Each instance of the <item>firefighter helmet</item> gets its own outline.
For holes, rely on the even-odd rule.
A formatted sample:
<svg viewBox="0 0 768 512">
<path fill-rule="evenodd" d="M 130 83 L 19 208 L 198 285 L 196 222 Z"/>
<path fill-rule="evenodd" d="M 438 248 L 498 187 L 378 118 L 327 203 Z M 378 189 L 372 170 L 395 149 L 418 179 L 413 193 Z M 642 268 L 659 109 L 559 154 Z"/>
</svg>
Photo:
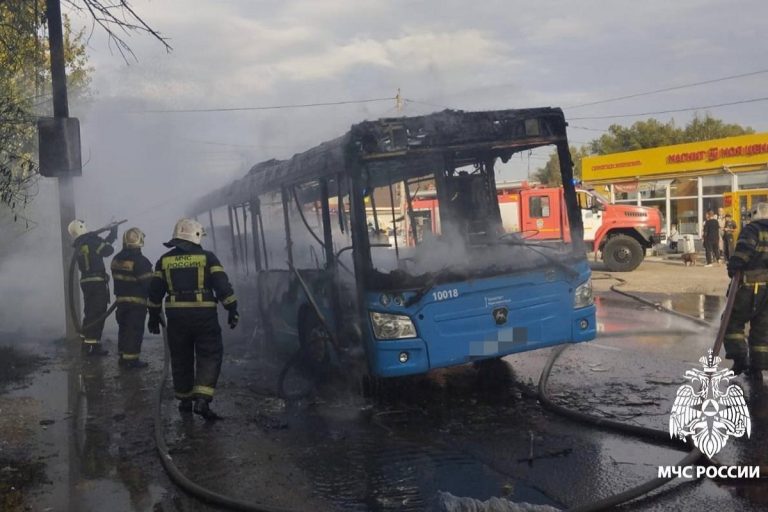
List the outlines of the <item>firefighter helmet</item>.
<svg viewBox="0 0 768 512">
<path fill-rule="evenodd" d="M 174 238 L 188 241 L 200 245 L 202 237 L 206 235 L 202 224 L 195 220 L 186 218 L 181 218 L 176 224 L 174 228 L 173 237 Z"/>
<path fill-rule="evenodd" d="M 759 202 L 753 209 L 751 213 L 751 221 L 768 219 L 768 202 Z"/>
<path fill-rule="evenodd" d="M 73 239 L 76 239 L 80 236 L 88 232 L 85 222 L 79 219 L 75 219 L 69 223 L 68 227 L 68 231 L 70 235 Z"/>
<path fill-rule="evenodd" d="M 140 248 L 144 246 L 144 239 L 145 235 L 140 229 L 136 227 L 132 227 L 124 232 L 123 237 L 123 246 L 126 248 Z"/>
</svg>

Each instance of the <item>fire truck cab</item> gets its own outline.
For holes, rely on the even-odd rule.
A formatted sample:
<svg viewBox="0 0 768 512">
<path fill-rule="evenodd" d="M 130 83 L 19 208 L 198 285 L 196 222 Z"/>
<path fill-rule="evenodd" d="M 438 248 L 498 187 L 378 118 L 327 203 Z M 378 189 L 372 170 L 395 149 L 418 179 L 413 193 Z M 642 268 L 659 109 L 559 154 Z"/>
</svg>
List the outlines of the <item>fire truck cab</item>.
<svg viewBox="0 0 768 512">
<path fill-rule="evenodd" d="M 577 189 L 578 203 L 581 209 L 584 228 L 584 240 L 596 258 L 600 257 L 610 271 L 631 271 L 638 267 L 644 258 L 646 250 L 659 242 L 662 221 L 660 211 L 654 208 L 611 204 L 594 192 L 586 189 Z M 567 215 L 565 210 L 562 187 L 531 186 L 524 183 L 497 183 L 498 201 L 504 232 L 521 232 L 526 239 L 537 240 L 570 239 Z M 435 214 L 439 206 L 433 192 L 418 194 L 412 204 L 412 217 L 418 226 L 418 233 L 425 231 L 440 232 L 440 227 L 435 221 L 439 216 Z M 406 229 L 407 244 L 411 246 L 410 230 Z"/>
</svg>

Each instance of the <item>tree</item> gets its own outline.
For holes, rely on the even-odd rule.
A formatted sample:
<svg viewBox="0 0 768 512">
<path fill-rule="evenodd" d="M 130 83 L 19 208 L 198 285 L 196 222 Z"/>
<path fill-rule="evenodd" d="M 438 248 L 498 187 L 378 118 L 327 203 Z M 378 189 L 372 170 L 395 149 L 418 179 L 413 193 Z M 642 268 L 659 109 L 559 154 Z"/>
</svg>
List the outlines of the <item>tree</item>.
<svg viewBox="0 0 768 512">
<path fill-rule="evenodd" d="M 549 159 L 543 168 L 539 168 L 534 174 L 534 178 L 541 183 L 552 186 L 558 186 L 562 184 L 562 179 L 560 169 L 560 161 L 557 151 L 550 154 Z M 577 149 L 574 145 L 569 147 L 572 160 L 574 164 L 573 174 L 576 179 L 580 178 L 581 174 L 581 159 L 588 154 L 586 146 Z"/>
<path fill-rule="evenodd" d="M 21 208 L 26 205 L 33 195 L 37 178 L 35 122 L 38 116 L 51 115 L 50 64 L 45 19 L 46 0 L 0 0 L 0 107 L 0 214 L 17 219 Z M 132 8 L 127 0 L 63 0 L 73 10 L 89 13 L 94 23 L 107 32 L 110 40 L 124 59 L 135 56 L 122 36 L 134 32 L 147 32 L 160 41 L 168 50 L 172 49 L 164 38 L 147 24 Z M 87 95 L 90 71 L 84 41 L 84 30 L 74 33 L 67 15 L 63 19 L 64 45 L 68 95 L 82 97 Z"/>
<path fill-rule="evenodd" d="M 591 154 L 609 154 L 674 144 L 683 142 L 682 130 L 676 127 L 673 120 L 666 123 L 662 123 L 652 118 L 647 120 L 635 122 L 630 128 L 615 124 L 610 126 L 607 133 L 592 141 L 588 145 Z"/>
<path fill-rule="evenodd" d="M 629 127 L 614 124 L 609 127 L 607 133 L 579 148 L 571 147 L 570 151 L 574 162 L 574 177 L 581 177 L 581 158 L 591 155 L 602 155 L 669 145 L 735 136 L 754 133 L 752 128 L 724 122 L 707 114 L 702 117 L 697 115 L 683 128 L 676 127 L 674 120 L 664 123 L 652 118 L 636 122 Z M 561 181 L 557 154 L 553 152 L 544 167 L 538 169 L 533 175 L 543 183 L 560 185 Z"/>
<path fill-rule="evenodd" d="M 35 121 L 39 115 L 50 115 L 50 76 L 44 18 L 45 1 L 5 0 L 0 5 L 0 17 L 3 21 L 0 25 L 0 204 L 3 208 L 3 213 L 15 221 L 19 216 L 19 212 L 33 196 L 37 178 Z M 73 33 L 69 20 L 64 18 L 65 56 L 68 69 L 70 87 L 74 96 L 88 94 L 89 72 L 82 31 Z"/>
<path fill-rule="evenodd" d="M 668 145 L 700 141 L 754 133 L 754 129 L 734 124 L 728 124 L 707 114 L 703 117 L 697 115 L 683 128 L 676 127 L 673 120 L 666 123 L 662 123 L 652 118 L 645 121 L 638 121 L 630 127 L 623 127 L 619 125 L 611 125 L 607 133 L 589 143 L 590 153 L 599 155 L 650 148 Z"/>
</svg>

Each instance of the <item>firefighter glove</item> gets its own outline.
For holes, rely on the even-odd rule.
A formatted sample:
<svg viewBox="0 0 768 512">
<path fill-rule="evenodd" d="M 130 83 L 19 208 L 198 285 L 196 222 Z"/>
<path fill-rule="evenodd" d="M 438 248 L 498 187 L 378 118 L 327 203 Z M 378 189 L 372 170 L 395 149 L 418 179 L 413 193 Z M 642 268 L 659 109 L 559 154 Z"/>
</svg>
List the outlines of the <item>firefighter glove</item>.
<svg viewBox="0 0 768 512">
<path fill-rule="evenodd" d="M 153 334 L 160 334 L 160 318 L 159 314 L 155 313 L 150 313 L 147 327 L 149 332 Z"/>
<path fill-rule="evenodd" d="M 736 272 L 743 270 L 746 262 L 740 258 L 736 257 L 730 257 L 727 264 L 727 269 L 729 278 L 732 278 Z"/>
<path fill-rule="evenodd" d="M 228 311 L 228 324 L 231 329 L 234 329 L 237 325 L 239 321 L 239 315 L 237 311 L 233 309 Z"/>
<path fill-rule="evenodd" d="M 110 230 L 108 236 L 104 239 L 107 243 L 111 244 L 116 241 L 118 228 L 117 226 L 113 226 Z"/>
</svg>

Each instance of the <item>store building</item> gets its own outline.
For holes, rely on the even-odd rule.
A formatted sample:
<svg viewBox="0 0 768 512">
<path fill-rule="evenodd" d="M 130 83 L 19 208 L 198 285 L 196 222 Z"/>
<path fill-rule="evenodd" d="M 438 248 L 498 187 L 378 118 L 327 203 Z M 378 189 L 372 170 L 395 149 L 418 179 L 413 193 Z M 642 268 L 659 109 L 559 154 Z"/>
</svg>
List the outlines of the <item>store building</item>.
<svg viewBox="0 0 768 512">
<path fill-rule="evenodd" d="M 676 222 L 680 233 L 700 236 L 705 212 L 710 209 L 717 213 L 723 206 L 723 193 L 734 191 L 768 187 L 768 132 L 605 155 L 588 157 L 582 159 L 582 181 L 589 186 L 606 186 L 612 202 L 655 207 L 661 210 L 664 220 L 663 230 L 668 233 L 671 224 Z"/>
</svg>

